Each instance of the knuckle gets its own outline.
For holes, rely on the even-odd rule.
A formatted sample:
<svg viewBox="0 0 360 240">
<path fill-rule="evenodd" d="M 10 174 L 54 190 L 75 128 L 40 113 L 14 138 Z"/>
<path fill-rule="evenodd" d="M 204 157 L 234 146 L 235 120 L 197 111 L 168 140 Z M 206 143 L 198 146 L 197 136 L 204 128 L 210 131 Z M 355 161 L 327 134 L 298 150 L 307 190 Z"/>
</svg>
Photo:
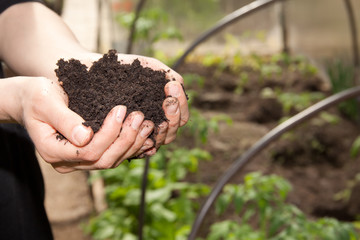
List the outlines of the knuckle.
<svg viewBox="0 0 360 240">
<path fill-rule="evenodd" d="M 180 121 L 180 126 L 182 126 L 186 125 L 189 119 L 189 117 L 183 117 L 185 118 L 181 118 Z"/>
<path fill-rule="evenodd" d="M 60 161 L 56 158 L 44 153 L 41 153 L 39 152 L 40 157 L 47 163 L 49 164 L 53 164 L 58 162 Z"/>
<path fill-rule="evenodd" d="M 176 135 L 172 135 L 174 136 L 167 137 L 164 142 L 165 145 L 170 143 L 174 141 L 176 139 Z"/>
<path fill-rule="evenodd" d="M 111 161 L 100 161 L 96 164 L 96 168 L 100 170 L 110 169 L 113 168 L 114 163 Z"/>
<path fill-rule="evenodd" d="M 127 147 L 133 145 L 134 141 L 135 143 L 135 138 L 131 137 L 123 137 L 121 143 L 123 144 L 120 144 L 124 147 Z"/>
<path fill-rule="evenodd" d="M 176 130 L 179 126 L 179 121 L 170 121 L 169 124 L 169 128 L 171 128 L 175 129 L 176 127 Z"/>
<path fill-rule="evenodd" d="M 75 169 L 68 168 L 64 167 L 54 167 L 55 170 L 59 173 L 64 174 L 69 173 L 75 171 Z"/>
<path fill-rule="evenodd" d="M 82 157 L 83 160 L 89 161 L 91 162 L 99 160 L 101 156 L 101 154 L 96 152 L 91 151 L 87 151 Z"/>
<path fill-rule="evenodd" d="M 132 134 L 128 134 L 124 132 L 125 133 L 121 134 L 120 139 L 121 137 L 121 147 L 128 147 L 134 144 L 136 137 L 136 133 L 138 133 L 134 130 L 132 130 L 133 132 Z"/>
</svg>

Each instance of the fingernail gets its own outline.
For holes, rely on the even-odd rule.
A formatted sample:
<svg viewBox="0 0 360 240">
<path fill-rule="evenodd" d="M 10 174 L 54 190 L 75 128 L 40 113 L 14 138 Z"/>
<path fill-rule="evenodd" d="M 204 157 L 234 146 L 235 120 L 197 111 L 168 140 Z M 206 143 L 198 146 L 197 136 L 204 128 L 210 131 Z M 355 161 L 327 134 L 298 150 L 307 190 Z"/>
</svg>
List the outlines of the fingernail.
<svg viewBox="0 0 360 240">
<path fill-rule="evenodd" d="M 125 118 L 126 110 L 127 109 L 126 106 L 119 106 L 119 110 L 118 108 L 116 115 L 116 119 L 119 123 L 123 122 L 124 118 Z"/>
<path fill-rule="evenodd" d="M 88 128 L 82 125 L 79 125 L 75 127 L 73 131 L 73 136 L 74 144 L 78 146 L 82 146 L 89 137 L 90 131 L 92 131 Z"/>
<path fill-rule="evenodd" d="M 140 133 L 141 137 L 147 137 L 153 129 L 152 125 L 148 124 L 145 124 Z"/>
<path fill-rule="evenodd" d="M 170 83 L 169 86 L 168 90 L 170 91 L 167 93 L 173 97 L 179 97 L 181 92 L 180 91 L 179 85 L 175 83 Z"/>
<path fill-rule="evenodd" d="M 139 129 L 139 128 L 143 121 L 143 116 L 139 114 L 135 114 L 135 115 L 131 123 L 131 127 L 135 130 Z"/>
</svg>

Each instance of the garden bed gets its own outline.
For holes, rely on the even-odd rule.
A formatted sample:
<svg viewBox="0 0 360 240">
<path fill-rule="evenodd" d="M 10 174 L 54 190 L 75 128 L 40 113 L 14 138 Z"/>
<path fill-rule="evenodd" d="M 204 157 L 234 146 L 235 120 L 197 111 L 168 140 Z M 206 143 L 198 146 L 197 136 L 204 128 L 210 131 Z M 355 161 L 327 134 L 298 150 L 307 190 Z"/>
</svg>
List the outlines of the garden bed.
<svg viewBox="0 0 360 240">
<path fill-rule="evenodd" d="M 320 78 L 316 69 L 309 64 L 305 59 L 295 59 L 253 56 L 248 64 L 230 65 L 214 60 L 209 64 L 203 64 L 207 59 L 199 58 L 182 66 L 179 72 L 192 82 L 190 89 L 196 90 L 193 99 L 193 106 L 209 119 L 220 114 L 226 114 L 233 120 L 233 124 L 220 123 L 218 131 L 211 133 L 208 137 L 207 144 L 203 146 L 213 157 L 212 161 L 200 162 L 198 173 L 189 175 L 187 179 L 192 182 L 201 182 L 213 186 L 219 178 L 241 154 L 247 150 L 258 140 L 283 120 L 291 116 L 310 105 L 331 94 L 331 84 L 324 79 Z M 332 217 L 342 221 L 355 221 L 360 212 L 359 195 L 356 190 L 359 186 L 355 180 L 360 171 L 360 157 L 351 157 L 352 144 L 359 135 L 359 123 L 346 116 L 335 106 L 322 113 L 293 130 L 271 144 L 266 150 L 261 152 L 240 172 L 232 179 L 231 183 L 242 183 L 246 173 L 257 171 L 267 174 L 277 174 L 288 180 L 292 186 L 288 201 L 296 206 L 312 219 L 323 217 Z M 223 216 L 218 218 L 212 211 L 207 218 L 202 226 L 208 226 L 212 223 L 219 220 L 236 218 L 233 209 Z M 207 231 L 209 227 L 203 227 L 202 235 Z M 194 144 L 186 140 L 186 145 Z"/>
</svg>

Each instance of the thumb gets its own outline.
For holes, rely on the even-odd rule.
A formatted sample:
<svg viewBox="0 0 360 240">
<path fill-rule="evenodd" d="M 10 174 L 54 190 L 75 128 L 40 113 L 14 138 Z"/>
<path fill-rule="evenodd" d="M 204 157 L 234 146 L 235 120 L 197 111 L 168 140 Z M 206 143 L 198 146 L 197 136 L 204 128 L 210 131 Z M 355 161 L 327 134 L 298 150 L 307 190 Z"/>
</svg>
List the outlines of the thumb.
<svg viewBox="0 0 360 240">
<path fill-rule="evenodd" d="M 82 124 L 79 124 L 74 127 L 73 128 L 71 132 L 71 136 L 66 138 L 75 145 L 79 146 L 83 146 L 89 143 L 93 135 L 93 132 L 91 128 L 89 127 L 87 127 Z"/>
<path fill-rule="evenodd" d="M 48 124 L 54 128 L 73 144 L 80 147 L 85 145 L 89 143 L 92 138 L 93 134 L 91 127 L 87 127 L 83 125 L 84 119 L 80 116 L 71 110 L 63 103 L 55 103 L 51 107 L 46 114 L 47 116 Z"/>
</svg>

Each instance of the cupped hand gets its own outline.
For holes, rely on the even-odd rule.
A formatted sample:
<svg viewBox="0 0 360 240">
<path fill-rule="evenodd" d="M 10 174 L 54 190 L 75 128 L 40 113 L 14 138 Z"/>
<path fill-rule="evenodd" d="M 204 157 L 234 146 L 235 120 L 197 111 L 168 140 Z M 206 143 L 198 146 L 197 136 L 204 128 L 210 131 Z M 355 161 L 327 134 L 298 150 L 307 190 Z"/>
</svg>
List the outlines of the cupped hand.
<svg viewBox="0 0 360 240">
<path fill-rule="evenodd" d="M 164 90 L 167 97 L 164 101 L 163 108 L 168 121 L 162 123 L 156 131 L 155 143 L 148 137 L 154 129 L 154 124 L 150 121 L 145 121 L 142 112 L 132 112 L 125 120 L 126 106 L 117 106 L 110 111 L 101 128 L 95 135 L 90 128 L 83 126 L 84 119 L 69 109 L 67 96 L 57 81 L 44 78 L 25 78 L 22 88 L 21 100 L 22 106 L 21 116 L 19 120 L 27 129 L 41 157 L 58 171 L 64 173 L 76 170 L 88 170 L 114 168 L 126 159 L 138 156 L 153 155 L 161 145 L 170 143 L 176 138 L 176 134 L 179 127 L 185 125 L 189 117 L 187 100 L 183 87 L 183 80 L 180 75 L 156 59 L 135 55 L 118 54 L 118 58 L 121 63 L 131 64 L 137 58 L 144 67 L 165 71 L 170 82 L 166 84 Z M 78 59 L 89 66 L 103 55 L 98 54 L 88 54 Z M 66 140 L 59 140 L 57 137 L 60 132 Z"/>
<path fill-rule="evenodd" d="M 100 130 L 95 135 L 90 128 L 83 125 L 84 120 L 78 115 L 72 111 L 67 106 L 67 96 L 57 82 L 45 78 L 35 77 L 22 77 L 20 86 L 19 95 L 21 106 L 20 113 L 12 115 L 17 116 L 15 120 L 21 123 L 25 126 L 41 157 L 58 171 L 63 173 L 78 170 L 83 170 L 104 169 L 116 167 L 124 160 L 140 154 L 152 147 L 155 144 L 148 138 L 149 134 L 153 131 L 154 125 L 151 121 L 144 120 L 144 115 L 140 112 L 133 112 L 125 118 L 126 112 L 126 106 L 117 106 L 113 108 L 107 116 Z M 58 137 L 60 132 L 66 139 L 60 140 Z"/>
</svg>

